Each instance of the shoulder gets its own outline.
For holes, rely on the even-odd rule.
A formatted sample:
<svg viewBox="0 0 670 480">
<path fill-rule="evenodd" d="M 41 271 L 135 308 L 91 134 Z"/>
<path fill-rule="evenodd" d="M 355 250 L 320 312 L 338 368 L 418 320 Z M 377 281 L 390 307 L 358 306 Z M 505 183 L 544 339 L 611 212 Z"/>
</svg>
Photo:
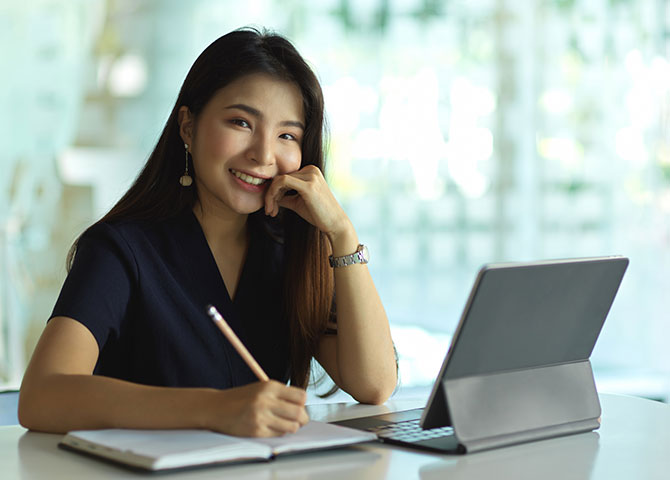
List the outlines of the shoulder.
<svg viewBox="0 0 670 480">
<path fill-rule="evenodd" d="M 168 236 L 171 232 L 176 230 L 183 231 L 188 229 L 189 219 L 187 214 L 180 214 L 169 218 L 154 221 L 144 220 L 124 219 L 109 221 L 101 221 L 96 223 L 90 227 L 82 234 L 81 239 L 89 239 L 106 240 L 121 243 L 125 243 L 128 247 L 132 248 L 142 243 L 156 238 Z"/>
<path fill-rule="evenodd" d="M 148 220 L 125 219 L 110 221 L 100 221 L 89 228 L 80 238 L 75 247 L 75 258 L 79 256 L 80 250 L 93 249 L 102 249 L 122 259 L 136 270 L 141 270 L 161 264 L 171 263 L 184 256 L 184 252 L 207 252 L 207 244 L 196 218 L 191 212 L 187 211 L 165 219 Z"/>
<path fill-rule="evenodd" d="M 159 221 L 126 220 L 104 221 L 99 221 L 85 230 L 76 243 L 75 256 L 79 256 L 80 252 L 89 250 L 106 251 L 116 256 L 135 263 L 142 258 L 147 249 L 153 249 L 160 239 L 171 239 L 170 230 L 175 230 L 175 219 L 168 219 Z"/>
<path fill-rule="evenodd" d="M 135 250 L 133 246 L 132 235 L 128 235 L 127 229 L 117 223 L 97 222 L 84 231 L 75 244 L 72 268 L 79 270 L 86 265 L 95 265 L 103 270 L 102 266 L 107 266 L 115 264 L 121 264 L 130 271 L 137 271 L 137 264 Z"/>
<path fill-rule="evenodd" d="M 115 246 L 123 250 L 132 250 L 134 245 L 139 238 L 146 236 L 147 232 L 147 225 L 142 222 L 128 221 L 116 221 L 114 222 L 97 222 L 87 229 L 81 236 L 77 244 L 77 250 L 84 246 L 95 245 L 102 245 Z"/>
</svg>

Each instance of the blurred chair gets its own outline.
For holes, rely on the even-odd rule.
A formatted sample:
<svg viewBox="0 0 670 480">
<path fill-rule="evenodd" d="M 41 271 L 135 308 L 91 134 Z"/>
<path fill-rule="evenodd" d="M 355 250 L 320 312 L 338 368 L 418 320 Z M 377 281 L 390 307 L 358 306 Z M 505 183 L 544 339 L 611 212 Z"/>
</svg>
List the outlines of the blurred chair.
<svg viewBox="0 0 670 480">
<path fill-rule="evenodd" d="M 0 391 L 0 426 L 7 425 L 18 425 L 18 416 L 17 412 L 18 408 L 18 402 L 19 392 L 16 390 Z"/>
</svg>

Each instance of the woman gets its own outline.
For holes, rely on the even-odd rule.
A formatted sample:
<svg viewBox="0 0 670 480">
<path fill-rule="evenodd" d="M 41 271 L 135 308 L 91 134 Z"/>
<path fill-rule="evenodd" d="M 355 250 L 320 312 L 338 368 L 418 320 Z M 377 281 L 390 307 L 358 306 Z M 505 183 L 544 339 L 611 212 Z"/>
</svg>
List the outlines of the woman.
<svg viewBox="0 0 670 480">
<path fill-rule="evenodd" d="M 199 56 L 188 74 L 161 137 L 135 183 L 111 211 L 81 236 L 68 256 L 69 275 L 24 376 L 19 400 L 19 419 L 26 428 L 52 432 L 113 427 L 134 428 L 204 428 L 240 436 L 272 436 L 293 432 L 309 420 L 304 407 L 311 359 L 316 358 L 337 385 L 362 403 L 384 403 L 396 385 L 396 366 L 388 321 L 366 265 L 365 253 L 350 221 L 323 180 L 323 97 L 317 78 L 291 44 L 280 36 L 243 29 L 217 39 Z M 271 378 L 260 383 L 205 314 L 206 304 L 214 304 Z"/>
</svg>

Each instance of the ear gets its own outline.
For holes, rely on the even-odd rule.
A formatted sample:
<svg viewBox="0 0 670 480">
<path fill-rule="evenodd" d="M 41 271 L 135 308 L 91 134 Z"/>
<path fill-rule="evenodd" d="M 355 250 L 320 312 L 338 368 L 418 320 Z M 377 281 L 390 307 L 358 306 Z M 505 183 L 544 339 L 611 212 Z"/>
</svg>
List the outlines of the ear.
<svg viewBox="0 0 670 480">
<path fill-rule="evenodd" d="M 192 145 L 194 125 L 194 117 L 187 106 L 182 105 L 179 109 L 178 113 L 178 117 L 179 129 L 180 135 L 184 143 L 189 145 L 189 149 Z"/>
</svg>

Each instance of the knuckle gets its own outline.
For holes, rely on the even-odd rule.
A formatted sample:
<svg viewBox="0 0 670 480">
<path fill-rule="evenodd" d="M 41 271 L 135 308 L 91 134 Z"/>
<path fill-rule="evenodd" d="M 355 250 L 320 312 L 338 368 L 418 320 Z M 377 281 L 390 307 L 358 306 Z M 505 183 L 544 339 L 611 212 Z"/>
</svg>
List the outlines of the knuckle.
<svg viewBox="0 0 670 480">
<path fill-rule="evenodd" d="M 265 404 L 265 400 L 260 396 L 258 396 L 251 400 L 250 405 L 255 419 L 255 415 L 257 415 L 259 411 L 263 408 Z"/>
<path fill-rule="evenodd" d="M 297 406 L 291 406 L 289 411 L 289 415 L 292 420 L 296 420 L 300 418 L 301 416 L 301 407 Z"/>
<path fill-rule="evenodd" d="M 251 415 L 251 423 L 254 427 L 255 428 L 260 428 L 260 427 L 263 423 L 263 416 L 261 412 L 257 410 L 254 410 Z"/>
</svg>

